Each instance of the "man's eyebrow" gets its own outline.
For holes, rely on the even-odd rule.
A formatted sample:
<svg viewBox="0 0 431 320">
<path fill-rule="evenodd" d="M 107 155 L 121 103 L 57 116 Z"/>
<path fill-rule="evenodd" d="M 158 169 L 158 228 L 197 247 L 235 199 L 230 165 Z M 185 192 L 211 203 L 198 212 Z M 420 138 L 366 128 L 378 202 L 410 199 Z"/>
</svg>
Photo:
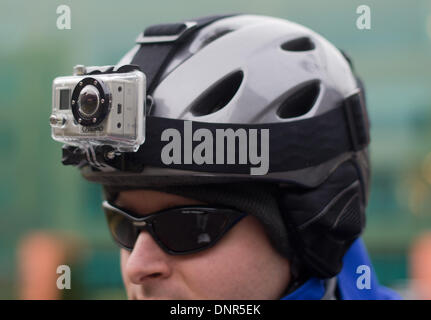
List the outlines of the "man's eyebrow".
<svg viewBox="0 0 431 320">
<path fill-rule="evenodd" d="M 153 210 L 149 212 L 144 212 L 136 209 L 139 207 L 134 206 L 133 203 L 128 203 L 127 201 L 123 201 L 119 196 L 114 200 L 113 205 L 119 207 L 117 208 L 123 209 L 131 213 L 136 216 L 146 216 L 158 212 L 166 210 L 177 207 L 199 205 L 207 205 L 207 203 L 198 200 L 190 199 L 190 204 L 189 201 L 180 201 L 180 203 L 175 199 L 168 199 L 159 204 L 162 205 L 157 210 Z"/>
<path fill-rule="evenodd" d="M 126 203 L 120 202 L 122 201 L 115 200 L 113 203 L 114 206 L 122 210 L 126 211 L 134 216 L 140 216 L 147 215 L 142 213 L 141 212 L 132 206 L 131 206 Z"/>
</svg>

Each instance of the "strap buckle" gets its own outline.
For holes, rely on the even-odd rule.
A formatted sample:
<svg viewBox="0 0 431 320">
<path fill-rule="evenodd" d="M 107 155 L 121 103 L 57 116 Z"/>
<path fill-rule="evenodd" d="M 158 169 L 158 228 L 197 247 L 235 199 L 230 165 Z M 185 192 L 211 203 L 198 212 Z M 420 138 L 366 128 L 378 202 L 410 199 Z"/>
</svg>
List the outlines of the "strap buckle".
<svg viewBox="0 0 431 320">
<path fill-rule="evenodd" d="M 185 26 L 179 33 L 175 34 L 163 35 L 164 34 L 150 35 L 145 35 L 145 32 L 141 33 L 136 39 L 136 43 L 140 44 L 147 43 L 173 42 L 176 41 L 181 38 L 190 31 L 197 26 L 198 23 L 193 21 L 190 21 L 181 23 Z"/>
</svg>

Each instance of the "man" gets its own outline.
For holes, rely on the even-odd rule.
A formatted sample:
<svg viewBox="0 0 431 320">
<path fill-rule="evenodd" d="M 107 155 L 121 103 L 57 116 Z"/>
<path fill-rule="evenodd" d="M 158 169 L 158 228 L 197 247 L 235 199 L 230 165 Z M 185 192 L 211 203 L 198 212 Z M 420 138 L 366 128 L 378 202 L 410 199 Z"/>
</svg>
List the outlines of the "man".
<svg viewBox="0 0 431 320">
<path fill-rule="evenodd" d="M 181 256 L 172 256 L 162 250 L 147 232 L 141 232 L 137 239 L 132 252 L 121 248 L 121 265 L 123 278 L 129 299 L 277 299 L 281 297 L 287 287 L 290 280 L 289 262 L 272 247 L 263 227 L 255 217 L 248 215 L 234 226 L 216 245 L 209 249 L 193 254 Z M 142 216 L 174 206 L 202 205 L 202 202 L 180 196 L 150 190 L 122 191 L 116 202 L 119 207 L 128 209 Z"/>
<path fill-rule="evenodd" d="M 182 23 L 151 26 L 137 39 L 138 44 L 117 65 L 118 72 L 138 67 L 146 76 L 147 111 L 145 141 L 135 153 L 104 152 L 86 145 L 85 161 L 71 161 L 78 153 L 65 150 L 64 162 L 78 164 L 85 179 L 103 184 L 106 200 L 103 205 L 112 236 L 121 248 L 122 275 L 129 299 L 382 299 L 399 298 L 396 294 L 379 286 L 362 242 L 358 239 L 365 225 L 365 208 L 368 196 L 369 164 L 368 156 L 369 128 L 362 84 L 354 73 L 349 58 L 319 35 L 300 25 L 281 19 L 249 15 L 228 15 L 199 18 Z M 97 89 L 85 90 L 84 107 L 97 108 Z M 121 113 L 122 108 L 116 106 L 109 111 Z M 96 83 L 92 77 L 79 83 Z M 91 116 L 86 126 L 91 127 Z"/>
</svg>

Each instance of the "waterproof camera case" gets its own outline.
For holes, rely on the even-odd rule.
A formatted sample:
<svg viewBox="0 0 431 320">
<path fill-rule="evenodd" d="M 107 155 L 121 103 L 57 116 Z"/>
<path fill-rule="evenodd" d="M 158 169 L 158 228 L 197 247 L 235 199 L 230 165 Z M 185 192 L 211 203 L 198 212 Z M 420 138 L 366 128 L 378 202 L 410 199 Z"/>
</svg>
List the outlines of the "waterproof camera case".
<svg viewBox="0 0 431 320">
<path fill-rule="evenodd" d="M 76 66 L 73 76 L 58 77 L 54 79 L 52 89 L 52 113 L 50 119 L 53 139 L 84 150 L 99 146 L 110 146 L 114 150 L 120 152 L 136 152 L 145 139 L 145 121 L 146 79 L 145 74 L 136 68 L 126 67 L 114 71 L 113 67 L 90 67 Z"/>
</svg>

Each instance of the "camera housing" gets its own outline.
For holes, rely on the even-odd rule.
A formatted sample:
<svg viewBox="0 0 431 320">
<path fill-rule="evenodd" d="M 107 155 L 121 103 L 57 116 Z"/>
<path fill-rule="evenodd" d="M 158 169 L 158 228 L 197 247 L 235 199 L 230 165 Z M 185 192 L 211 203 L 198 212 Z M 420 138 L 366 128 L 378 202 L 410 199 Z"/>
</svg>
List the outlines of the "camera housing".
<svg viewBox="0 0 431 320">
<path fill-rule="evenodd" d="M 123 73 L 119 72 L 106 73 L 94 72 L 90 74 L 82 74 L 55 78 L 52 87 L 52 113 L 50 119 L 52 131 L 52 138 L 57 141 L 84 149 L 95 146 L 107 145 L 120 152 L 135 152 L 145 140 L 145 122 L 146 78 L 144 73 L 138 70 Z"/>
</svg>

